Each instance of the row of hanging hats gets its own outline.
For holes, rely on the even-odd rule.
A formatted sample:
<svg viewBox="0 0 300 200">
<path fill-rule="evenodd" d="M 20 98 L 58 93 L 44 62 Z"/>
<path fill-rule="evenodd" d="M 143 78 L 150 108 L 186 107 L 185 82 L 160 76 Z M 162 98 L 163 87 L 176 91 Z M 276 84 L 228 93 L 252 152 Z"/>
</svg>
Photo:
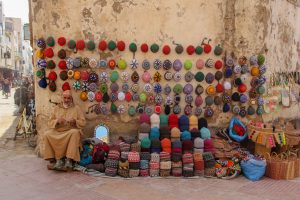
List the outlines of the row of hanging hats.
<svg viewBox="0 0 300 200">
<path fill-rule="evenodd" d="M 72 39 L 68 40 L 64 37 L 59 37 L 56 42 L 55 37 L 49 36 L 46 40 L 42 38 L 38 39 L 36 44 L 40 49 L 44 49 L 48 46 L 49 47 L 54 47 L 56 43 L 62 47 L 66 46 L 69 50 L 82 50 L 86 49 L 90 51 L 96 50 L 96 43 L 92 40 L 86 41 L 81 39 L 76 41 Z M 203 53 L 209 54 L 213 50 L 214 54 L 218 56 L 223 53 L 223 48 L 218 44 L 213 48 L 210 43 L 211 39 L 204 38 L 200 44 L 196 45 L 189 45 L 185 48 L 183 45 L 172 42 L 172 46 L 175 46 L 174 50 L 178 54 L 182 54 L 185 50 L 188 55 L 196 54 L 200 55 Z M 130 52 L 136 53 L 139 48 L 141 52 L 146 53 L 150 50 L 153 53 L 158 53 L 161 48 L 163 54 L 168 55 L 172 50 L 171 45 L 165 45 L 161 46 L 156 43 L 151 44 L 143 43 L 139 45 L 134 42 L 132 42 L 127 45 Z M 112 40 L 106 41 L 108 40 L 102 40 L 98 42 L 98 51 L 114 51 L 116 50 L 121 51 L 125 51 L 126 47 L 126 43 L 122 40 L 116 41 Z"/>
</svg>

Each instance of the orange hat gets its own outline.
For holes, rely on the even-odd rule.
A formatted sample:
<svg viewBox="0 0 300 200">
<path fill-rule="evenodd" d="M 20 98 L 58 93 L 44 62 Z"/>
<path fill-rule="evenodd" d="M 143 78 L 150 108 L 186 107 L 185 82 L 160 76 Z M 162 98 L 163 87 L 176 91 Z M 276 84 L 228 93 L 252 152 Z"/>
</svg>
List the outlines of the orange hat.
<svg viewBox="0 0 300 200">
<path fill-rule="evenodd" d="M 165 138 L 161 140 L 161 143 L 162 151 L 166 152 L 171 153 L 171 140 L 167 138 Z"/>
</svg>

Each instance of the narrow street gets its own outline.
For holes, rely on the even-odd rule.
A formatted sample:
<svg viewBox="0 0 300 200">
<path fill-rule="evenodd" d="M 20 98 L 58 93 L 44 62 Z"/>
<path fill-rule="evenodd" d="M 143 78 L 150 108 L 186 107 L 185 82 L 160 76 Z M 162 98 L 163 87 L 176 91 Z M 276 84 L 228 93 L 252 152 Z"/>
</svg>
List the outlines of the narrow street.
<svg viewBox="0 0 300 200">
<path fill-rule="evenodd" d="M 64 173 L 46 170 L 46 162 L 36 156 L 33 149 L 29 147 L 24 139 L 18 138 L 15 142 L 13 138 L 17 117 L 16 115 L 18 108 L 13 102 L 13 97 L 4 100 L 1 96 L 0 106 L 1 136 L 0 157 L 0 199 L 14 200 L 33 199 L 31 200 L 52 199 L 85 199 L 87 200 L 92 199 L 115 200 L 120 199 L 124 200 L 150 199 L 160 199 L 163 195 L 165 200 L 198 199 L 205 196 L 205 199 L 220 200 L 234 199 L 238 198 L 242 200 L 270 199 L 274 200 L 285 199 L 294 200 L 299 199 L 300 193 L 300 178 L 289 181 L 276 181 L 266 178 L 257 182 L 252 182 L 246 179 L 242 176 L 233 180 L 205 179 L 206 178 L 194 179 L 185 179 L 181 178 L 174 181 L 174 178 L 165 179 L 161 178 L 138 178 L 134 179 L 91 177 L 78 172 Z"/>
</svg>

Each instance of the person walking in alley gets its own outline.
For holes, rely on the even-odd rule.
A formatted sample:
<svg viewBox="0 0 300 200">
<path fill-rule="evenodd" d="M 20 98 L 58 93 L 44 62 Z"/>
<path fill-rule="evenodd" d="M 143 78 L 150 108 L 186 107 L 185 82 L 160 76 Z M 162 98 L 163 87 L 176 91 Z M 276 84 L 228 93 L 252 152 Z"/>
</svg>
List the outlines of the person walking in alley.
<svg viewBox="0 0 300 200">
<path fill-rule="evenodd" d="M 74 105 L 72 95 L 70 90 L 65 90 L 62 95 L 62 102 L 58 104 L 50 118 L 48 124 L 50 129 L 46 132 L 44 138 L 45 144 L 44 155 L 44 159 L 50 161 L 50 163 L 47 167 L 48 169 L 61 170 L 65 171 L 73 168 L 73 161 L 80 162 L 80 141 L 82 133 L 82 128 L 85 126 L 86 122 L 84 115 L 78 105 Z"/>
<path fill-rule="evenodd" d="M 3 87 L 3 92 L 5 96 L 5 98 L 9 98 L 8 97 L 10 94 L 10 85 L 11 83 L 9 79 L 8 78 L 4 78 Z"/>
</svg>

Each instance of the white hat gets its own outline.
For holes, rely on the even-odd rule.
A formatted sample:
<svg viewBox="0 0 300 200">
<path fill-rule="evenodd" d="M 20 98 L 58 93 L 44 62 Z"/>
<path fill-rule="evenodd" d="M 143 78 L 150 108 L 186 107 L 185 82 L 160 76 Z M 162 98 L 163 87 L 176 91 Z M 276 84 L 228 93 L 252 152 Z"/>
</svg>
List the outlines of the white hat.
<svg viewBox="0 0 300 200">
<path fill-rule="evenodd" d="M 159 128 L 160 122 L 160 118 L 158 114 L 154 113 L 150 116 L 151 128 L 155 127 Z"/>
</svg>

